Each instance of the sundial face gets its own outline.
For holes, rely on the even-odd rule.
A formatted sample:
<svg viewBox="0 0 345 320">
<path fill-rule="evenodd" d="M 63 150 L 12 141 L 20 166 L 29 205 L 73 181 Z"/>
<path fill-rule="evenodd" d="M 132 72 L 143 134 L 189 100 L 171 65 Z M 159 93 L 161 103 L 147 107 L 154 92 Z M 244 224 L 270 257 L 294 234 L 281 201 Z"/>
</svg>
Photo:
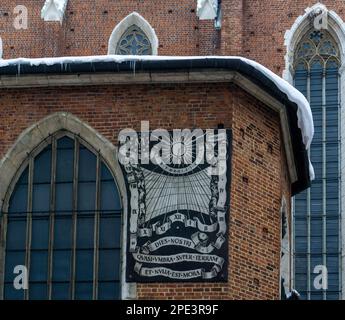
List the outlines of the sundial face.
<svg viewBox="0 0 345 320">
<path fill-rule="evenodd" d="M 160 139 L 158 142 L 162 144 L 162 148 L 155 154 L 155 150 L 152 150 L 151 158 L 155 158 L 157 164 L 161 170 L 157 168 L 154 170 L 163 174 L 174 175 L 184 175 L 194 173 L 204 169 L 210 165 L 206 159 L 206 150 L 205 145 L 206 137 L 205 133 L 197 137 L 190 136 L 182 137 L 174 137 L 172 132 L 169 140 Z M 148 169 L 151 166 L 143 166 Z"/>
<path fill-rule="evenodd" d="M 126 178 L 128 197 L 128 212 L 127 281 L 131 282 L 180 281 L 227 281 L 227 227 L 228 217 L 231 163 L 231 130 L 216 130 L 214 137 L 214 143 L 209 143 L 206 130 L 200 130 L 198 135 L 175 136 L 173 131 L 164 137 L 157 135 L 151 140 L 148 134 L 142 135 L 142 139 L 149 143 L 141 145 L 139 155 L 141 163 L 122 166 Z M 148 159 L 148 153 L 150 162 L 144 164 L 143 158 Z M 206 152 L 212 151 L 212 157 Z M 223 168 L 224 170 L 209 170 Z"/>
</svg>

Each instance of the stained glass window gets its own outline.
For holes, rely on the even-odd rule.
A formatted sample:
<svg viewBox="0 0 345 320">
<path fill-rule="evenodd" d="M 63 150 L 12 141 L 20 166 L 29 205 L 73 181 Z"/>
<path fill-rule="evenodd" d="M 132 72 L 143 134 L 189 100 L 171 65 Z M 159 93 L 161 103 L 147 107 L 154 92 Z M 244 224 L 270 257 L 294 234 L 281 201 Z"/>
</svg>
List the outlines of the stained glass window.
<svg viewBox="0 0 345 320">
<path fill-rule="evenodd" d="M 339 240 L 340 218 L 340 174 L 339 159 L 340 155 L 339 122 L 339 68 L 340 64 L 339 49 L 334 39 L 328 31 L 309 30 L 302 39 L 295 53 L 294 66 L 294 86 L 303 93 L 310 103 L 314 118 L 315 134 L 310 153 L 310 157 L 314 166 L 316 178 L 313 182 L 311 188 L 296 196 L 294 202 L 294 244 L 295 286 L 304 299 L 340 299 L 340 256 Z M 326 266 L 328 270 L 328 290 L 316 289 L 313 282 L 320 273 L 314 273 L 316 265 Z"/>
<path fill-rule="evenodd" d="M 116 54 L 123 55 L 152 55 L 152 49 L 150 41 L 144 32 L 137 26 L 133 25 L 123 34 L 118 43 L 116 51 Z"/>
<path fill-rule="evenodd" d="M 117 186 L 107 165 L 99 154 L 78 137 L 61 132 L 52 137 L 39 153 L 30 155 L 22 172 L 14 187 L 8 203 L 8 211 L 2 213 L 4 226 L 6 230 L 5 253 L 4 299 L 54 299 L 63 300 L 74 299 L 78 300 L 89 299 L 120 299 L 120 258 L 121 202 Z M 28 269 L 29 290 L 16 290 L 12 282 L 16 276 L 13 271 L 16 265 L 25 265 Z"/>
</svg>

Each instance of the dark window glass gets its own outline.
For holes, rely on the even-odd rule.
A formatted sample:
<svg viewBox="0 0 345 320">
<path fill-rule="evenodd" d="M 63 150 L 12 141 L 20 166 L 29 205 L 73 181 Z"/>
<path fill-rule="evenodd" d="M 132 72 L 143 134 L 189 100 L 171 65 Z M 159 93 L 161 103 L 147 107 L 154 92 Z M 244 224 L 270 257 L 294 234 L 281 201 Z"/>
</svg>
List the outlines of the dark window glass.
<svg viewBox="0 0 345 320">
<path fill-rule="evenodd" d="M 29 159 L 28 164 L 15 185 L 9 203 L 7 218 L 4 299 L 49 299 L 64 300 L 73 298 L 78 299 L 120 299 L 120 246 L 121 224 L 121 203 L 119 193 L 113 177 L 106 165 L 98 155 L 84 146 L 80 140 L 64 136 L 58 139 L 54 136 L 51 143 L 33 158 Z M 29 265 L 29 288 L 26 292 L 15 289 L 13 285 L 14 275 L 13 270 L 16 265 Z M 95 263 L 99 274 L 95 275 Z M 94 295 L 98 290 L 98 296 Z"/>
<path fill-rule="evenodd" d="M 339 223 L 340 219 L 339 208 L 340 169 L 339 162 L 340 145 L 339 140 L 339 68 L 340 64 L 338 47 L 330 34 L 326 31 L 309 30 L 304 36 L 300 42 L 295 53 L 294 70 L 294 86 L 303 93 L 310 103 L 314 119 L 315 133 L 310 152 L 310 157 L 313 164 L 316 178 L 310 189 L 295 197 L 294 213 L 295 217 L 294 235 L 295 251 L 295 285 L 305 299 L 338 299 L 340 290 L 338 277 L 339 273 L 339 265 L 332 258 L 339 258 Z M 329 289 L 324 292 L 314 288 L 313 283 L 314 279 L 317 275 L 313 274 L 314 266 L 325 265 L 332 274 L 332 280 L 329 280 Z"/>
<path fill-rule="evenodd" d="M 122 36 L 117 45 L 116 54 L 125 55 L 152 55 L 152 49 L 151 44 L 148 38 L 144 32 L 138 27 L 138 26 L 134 25 L 127 29 L 127 30 Z"/>
</svg>

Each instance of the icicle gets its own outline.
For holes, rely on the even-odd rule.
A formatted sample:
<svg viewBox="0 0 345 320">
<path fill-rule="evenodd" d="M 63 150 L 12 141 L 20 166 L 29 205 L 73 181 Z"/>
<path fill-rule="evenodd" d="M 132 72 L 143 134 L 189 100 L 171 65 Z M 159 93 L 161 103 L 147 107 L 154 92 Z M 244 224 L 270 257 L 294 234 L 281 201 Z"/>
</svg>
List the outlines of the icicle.
<svg viewBox="0 0 345 320">
<path fill-rule="evenodd" d="M 136 60 L 133 60 L 133 67 L 134 77 L 136 73 Z"/>
<path fill-rule="evenodd" d="M 136 69 L 136 60 L 132 59 L 134 60 L 130 60 L 130 67 L 133 71 L 135 77 Z"/>
</svg>

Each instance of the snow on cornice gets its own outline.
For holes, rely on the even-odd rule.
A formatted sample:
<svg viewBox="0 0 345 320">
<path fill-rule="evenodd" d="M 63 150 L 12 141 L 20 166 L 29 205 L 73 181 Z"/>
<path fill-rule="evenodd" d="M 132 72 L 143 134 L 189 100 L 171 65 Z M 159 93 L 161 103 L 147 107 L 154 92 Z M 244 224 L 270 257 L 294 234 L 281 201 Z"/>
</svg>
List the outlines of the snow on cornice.
<svg viewBox="0 0 345 320">
<path fill-rule="evenodd" d="M 68 0 L 46 0 L 44 5 L 41 11 L 41 18 L 45 21 L 58 21 L 62 23 L 67 4 Z"/>
<path fill-rule="evenodd" d="M 205 20 L 210 19 L 212 20 L 216 18 L 217 17 L 218 5 L 218 0 L 198 0 L 197 3 L 197 16 L 198 16 L 200 20 Z"/>
<path fill-rule="evenodd" d="M 34 66 L 44 65 L 49 66 L 59 64 L 63 65 L 77 63 L 86 63 L 109 62 L 121 63 L 129 61 L 134 63 L 138 61 L 167 61 L 211 59 L 229 60 L 233 59 L 234 60 L 239 59 L 243 62 L 251 66 L 260 72 L 268 78 L 284 93 L 285 93 L 289 100 L 298 106 L 297 114 L 298 120 L 298 126 L 301 130 L 303 142 L 307 150 L 309 151 L 314 134 L 314 126 L 312 113 L 309 103 L 303 94 L 286 81 L 262 65 L 252 60 L 246 58 L 235 56 L 151 56 L 137 56 L 115 55 L 108 55 L 104 56 L 82 56 L 68 57 L 46 58 L 35 58 L 31 59 L 27 58 L 23 58 L 4 60 L 0 60 L 0 67 L 27 65 Z M 314 180 L 315 177 L 313 167 L 310 162 L 309 167 L 310 180 Z"/>
</svg>

